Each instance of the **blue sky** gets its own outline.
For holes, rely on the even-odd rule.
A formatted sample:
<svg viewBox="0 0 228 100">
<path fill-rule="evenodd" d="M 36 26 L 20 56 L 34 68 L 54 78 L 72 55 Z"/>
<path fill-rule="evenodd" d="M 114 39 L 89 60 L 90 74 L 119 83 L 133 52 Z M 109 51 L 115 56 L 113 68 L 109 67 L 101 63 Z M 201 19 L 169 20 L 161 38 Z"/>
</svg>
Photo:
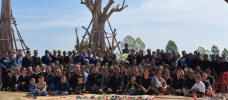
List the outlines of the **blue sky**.
<svg viewBox="0 0 228 100">
<path fill-rule="evenodd" d="M 160 49 L 164 49 L 168 41 L 172 40 L 176 42 L 179 51 L 185 50 L 188 52 L 192 52 L 200 46 L 204 47 L 206 49 L 210 49 L 212 45 L 217 45 L 221 52 L 224 47 L 228 48 L 227 40 L 228 34 L 228 4 L 223 1 L 225 0 L 125 0 L 129 7 L 118 13 L 113 13 L 110 19 L 113 28 L 116 28 L 118 33 L 117 40 L 122 41 L 125 36 L 130 35 L 135 38 L 139 37 L 146 43 L 146 48 L 150 48 L 153 50 Z M 80 4 L 80 0 L 12 0 L 13 13 L 16 18 L 19 30 L 28 47 L 32 50 L 39 50 L 40 56 L 44 54 L 44 50 L 49 49 L 47 50 L 59 49 L 68 51 L 74 49 L 76 38 L 75 31 L 75 27 L 79 28 L 79 34 L 81 38 L 85 31 L 80 27 L 84 26 L 87 27 L 92 17 L 89 10 L 87 9 L 85 5 Z M 115 0 L 115 5 L 122 4 L 122 0 Z M 103 7 L 107 4 L 109 0 L 103 0 Z"/>
</svg>

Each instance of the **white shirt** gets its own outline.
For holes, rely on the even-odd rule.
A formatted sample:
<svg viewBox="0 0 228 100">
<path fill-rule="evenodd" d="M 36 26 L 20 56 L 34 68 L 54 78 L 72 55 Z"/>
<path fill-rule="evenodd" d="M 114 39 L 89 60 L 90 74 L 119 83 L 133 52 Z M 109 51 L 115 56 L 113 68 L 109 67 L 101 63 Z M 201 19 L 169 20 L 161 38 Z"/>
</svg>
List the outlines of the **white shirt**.
<svg viewBox="0 0 228 100">
<path fill-rule="evenodd" d="M 88 79 L 88 75 L 85 71 L 84 73 L 84 83 L 86 83 Z"/>
<path fill-rule="evenodd" d="M 205 86 L 203 82 L 201 80 L 199 83 L 195 83 L 193 87 L 191 88 L 195 90 L 195 89 L 199 89 L 199 92 L 205 93 Z"/>
</svg>

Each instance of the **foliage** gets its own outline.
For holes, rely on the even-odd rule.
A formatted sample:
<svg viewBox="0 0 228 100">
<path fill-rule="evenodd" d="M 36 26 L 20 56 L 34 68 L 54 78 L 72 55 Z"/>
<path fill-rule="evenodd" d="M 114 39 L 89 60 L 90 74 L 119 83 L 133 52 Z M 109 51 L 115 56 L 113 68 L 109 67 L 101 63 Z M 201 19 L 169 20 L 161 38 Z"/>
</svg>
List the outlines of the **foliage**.
<svg viewBox="0 0 228 100">
<path fill-rule="evenodd" d="M 166 52 L 170 54 L 170 55 L 174 55 L 173 54 L 175 51 L 178 55 L 179 53 L 178 48 L 175 42 L 171 40 L 169 40 L 166 47 Z"/>
<path fill-rule="evenodd" d="M 144 51 L 145 50 L 145 46 L 146 46 L 144 42 L 138 37 L 137 36 L 136 40 L 131 36 L 126 36 L 123 41 L 122 43 L 121 41 L 120 48 L 123 49 L 125 48 L 125 44 L 126 42 L 129 46 L 128 47 L 128 49 L 133 49 L 137 51 L 142 50 Z"/>
<path fill-rule="evenodd" d="M 86 41 L 82 41 L 82 46 L 90 44 L 89 43 L 89 41 L 87 39 Z"/>
<path fill-rule="evenodd" d="M 126 61 L 129 54 L 119 54 L 117 58 L 119 61 L 122 60 Z"/>
<path fill-rule="evenodd" d="M 226 56 L 226 60 L 228 60 L 228 51 L 225 47 L 224 50 L 223 49 L 222 54 L 225 54 Z"/>
<path fill-rule="evenodd" d="M 220 55 L 220 51 L 218 47 L 215 45 L 214 44 L 211 48 L 211 51 L 212 55 Z"/>
<path fill-rule="evenodd" d="M 209 50 L 205 50 L 203 47 L 199 47 L 199 48 L 194 51 L 196 51 L 200 53 L 201 54 L 200 57 L 203 61 L 203 55 L 206 54 L 208 55 L 208 59 L 210 60 L 211 52 Z"/>
</svg>

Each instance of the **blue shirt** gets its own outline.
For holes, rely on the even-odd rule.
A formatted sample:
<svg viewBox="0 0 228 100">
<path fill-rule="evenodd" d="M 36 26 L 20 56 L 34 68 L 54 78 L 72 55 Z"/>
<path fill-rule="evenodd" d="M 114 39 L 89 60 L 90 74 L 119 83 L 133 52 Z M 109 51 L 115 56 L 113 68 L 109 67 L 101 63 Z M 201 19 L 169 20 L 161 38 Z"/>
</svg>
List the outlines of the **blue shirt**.
<svg viewBox="0 0 228 100">
<path fill-rule="evenodd" d="M 32 92 L 35 90 L 37 85 L 35 83 L 33 87 L 32 84 L 29 84 L 29 91 Z"/>
<path fill-rule="evenodd" d="M 49 76 L 46 72 L 44 75 L 44 77 L 46 84 L 50 86 L 53 79 L 55 75 L 55 74 L 51 72 Z"/>
<path fill-rule="evenodd" d="M 12 62 L 10 58 L 9 57 L 5 58 L 4 57 L 0 59 L 2 60 L 0 61 L 1 63 L 1 67 L 5 70 L 6 69 L 10 69 L 12 66 Z"/>
<path fill-rule="evenodd" d="M 22 61 L 23 57 L 22 56 L 20 57 L 15 57 L 14 59 L 14 63 L 16 66 L 17 67 L 21 66 L 22 68 Z"/>
<path fill-rule="evenodd" d="M 87 57 L 84 59 L 88 59 L 90 64 L 92 64 L 96 65 L 96 59 L 93 57 Z"/>
<path fill-rule="evenodd" d="M 70 86 L 68 82 L 66 80 L 64 83 L 60 82 L 61 83 L 58 83 L 56 87 L 53 91 L 59 90 L 60 91 L 68 91 L 68 93 L 72 92 L 70 90 Z"/>
<path fill-rule="evenodd" d="M 48 57 L 52 58 L 49 56 L 43 56 L 42 59 L 42 63 L 47 64 L 45 65 L 50 65 L 50 62 L 48 58 Z"/>
<path fill-rule="evenodd" d="M 82 54 L 82 56 L 77 56 L 74 61 L 76 63 L 81 62 L 82 65 L 84 65 L 84 62 L 85 58 Z"/>
</svg>

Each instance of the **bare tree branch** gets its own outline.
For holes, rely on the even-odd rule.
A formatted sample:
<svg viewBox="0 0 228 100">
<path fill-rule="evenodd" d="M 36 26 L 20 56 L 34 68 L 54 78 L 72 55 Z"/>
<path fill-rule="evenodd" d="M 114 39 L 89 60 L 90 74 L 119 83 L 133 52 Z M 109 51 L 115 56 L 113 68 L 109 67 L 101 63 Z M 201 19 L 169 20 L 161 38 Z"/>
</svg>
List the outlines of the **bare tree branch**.
<svg viewBox="0 0 228 100">
<path fill-rule="evenodd" d="M 127 7 L 129 6 L 127 4 L 125 7 L 125 0 L 124 0 L 121 8 L 119 8 L 120 5 L 119 4 L 115 7 L 117 8 L 113 7 L 113 9 L 105 16 L 105 20 L 106 20 L 111 16 L 113 12 L 120 12 Z"/>
<path fill-rule="evenodd" d="M 92 14 L 94 10 L 93 3 L 90 1 L 92 0 L 84 0 L 86 1 L 81 0 L 81 4 L 87 5 L 86 6 L 91 12 Z"/>
<path fill-rule="evenodd" d="M 79 40 L 80 42 L 78 35 L 78 28 L 75 28 L 76 36 L 76 40 L 77 38 L 76 42 L 76 46 L 79 46 Z"/>
<path fill-rule="evenodd" d="M 103 10 L 103 14 L 106 15 L 111 6 L 114 2 L 114 0 L 109 0 L 109 2 Z"/>
</svg>

